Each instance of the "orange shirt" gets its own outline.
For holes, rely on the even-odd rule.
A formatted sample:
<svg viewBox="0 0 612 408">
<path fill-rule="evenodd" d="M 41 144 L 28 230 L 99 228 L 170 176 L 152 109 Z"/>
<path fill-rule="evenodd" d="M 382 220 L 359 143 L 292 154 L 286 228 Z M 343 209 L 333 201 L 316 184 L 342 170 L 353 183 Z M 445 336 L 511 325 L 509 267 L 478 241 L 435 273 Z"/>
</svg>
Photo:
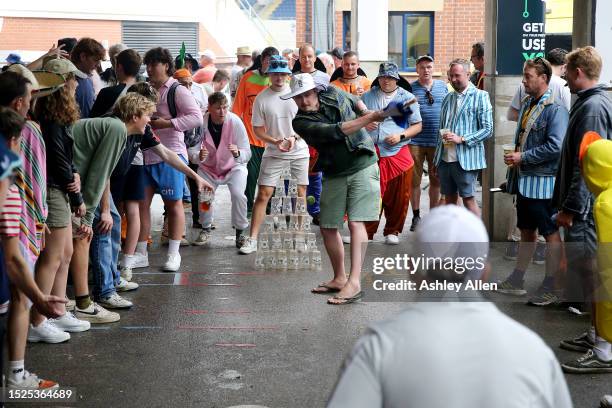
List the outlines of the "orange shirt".
<svg viewBox="0 0 612 408">
<path fill-rule="evenodd" d="M 358 76 L 353 79 L 349 79 L 339 78 L 330 83 L 332 85 L 349 93 L 357 95 L 356 91 L 359 87 L 363 88 L 363 92 L 369 91 L 372 83 L 367 77 L 362 76 Z"/>
<path fill-rule="evenodd" d="M 232 107 L 232 111 L 241 118 L 247 131 L 250 145 L 260 147 L 265 147 L 265 143 L 257 138 L 254 132 L 252 123 L 253 109 L 254 102 L 257 95 L 268 87 L 270 82 L 268 77 L 260 74 L 258 70 L 252 70 L 243 75 L 238 86 Z"/>
<path fill-rule="evenodd" d="M 213 65 L 209 65 L 205 67 L 198 70 L 193 76 L 193 81 L 199 84 L 201 84 L 211 82 L 217 70 L 217 68 Z"/>
</svg>

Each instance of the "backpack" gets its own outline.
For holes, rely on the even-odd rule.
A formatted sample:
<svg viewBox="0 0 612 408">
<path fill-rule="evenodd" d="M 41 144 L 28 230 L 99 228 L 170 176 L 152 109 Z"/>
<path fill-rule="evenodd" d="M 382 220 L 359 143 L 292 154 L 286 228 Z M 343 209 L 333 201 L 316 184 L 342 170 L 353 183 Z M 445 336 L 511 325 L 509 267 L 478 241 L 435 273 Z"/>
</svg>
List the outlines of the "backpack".
<svg viewBox="0 0 612 408">
<path fill-rule="evenodd" d="M 201 143 L 203 136 L 201 126 L 190 130 L 184 131 L 184 142 L 187 148 L 193 147 Z M 167 102 L 170 114 L 172 118 L 177 118 L 176 99 L 176 90 L 181 83 L 175 82 L 170 86 L 168 91 L 167 98 Z"/>
</svg>

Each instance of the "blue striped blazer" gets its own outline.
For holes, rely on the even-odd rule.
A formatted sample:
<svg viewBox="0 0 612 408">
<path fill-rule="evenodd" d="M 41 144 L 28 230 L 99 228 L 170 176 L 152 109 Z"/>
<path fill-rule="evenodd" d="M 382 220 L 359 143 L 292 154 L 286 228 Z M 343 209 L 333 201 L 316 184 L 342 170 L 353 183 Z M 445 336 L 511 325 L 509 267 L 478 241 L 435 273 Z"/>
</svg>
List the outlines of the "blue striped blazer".
<svg viewBox="0 0 612 408">
<path fill-rule="evenodd" d="M 440 129 L 449 129 L 454 133 L 465 138 L 465 143 L 456 145 L 457 158 L 462 169 L 468 171 L 487 168 L 485 157 L 484 141 L 492 135 L 493 127 L 493 114 L 488 92 L 479 90 L 470 83 L 464 101 L 455 116 L 454 114 L 457 101 L 457 92 L 450 92 L 442 102 L 440 121 Z M 442 158 L 443 146 L 441 137 L 439 137 L 433 163 L 438 166 Z"/>
</svg>

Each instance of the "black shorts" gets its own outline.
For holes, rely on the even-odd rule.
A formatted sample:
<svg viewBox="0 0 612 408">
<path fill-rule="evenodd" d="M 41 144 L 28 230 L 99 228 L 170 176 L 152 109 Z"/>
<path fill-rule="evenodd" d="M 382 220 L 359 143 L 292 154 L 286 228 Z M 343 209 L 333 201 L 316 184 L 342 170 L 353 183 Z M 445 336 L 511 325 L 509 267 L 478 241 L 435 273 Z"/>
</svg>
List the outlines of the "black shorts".
<svg viewBox="0 0 612 408">
<path fill-rule="evenodd" d="M 145 179 L 144 166 L 140 165 L 131 165 L 126 175 L 122 177 L 111 177 L 111 193 L 113 197 L 113 201 L 117 206 L 119 202 L 128 201 L 139 201 L 144 200 Z"/>
<path fill-rule="evenodd" d="M 550 199 L 532 199 L 523 196 L 519 193 L 517 196 L 516 209 L 517 207 L 517 227 L 522 230 L 538 230 L 539 234 L 545 237 L 558 231 L 558 228 L 551 218 L 556 212 L 552 206 Z"/>
</svg>

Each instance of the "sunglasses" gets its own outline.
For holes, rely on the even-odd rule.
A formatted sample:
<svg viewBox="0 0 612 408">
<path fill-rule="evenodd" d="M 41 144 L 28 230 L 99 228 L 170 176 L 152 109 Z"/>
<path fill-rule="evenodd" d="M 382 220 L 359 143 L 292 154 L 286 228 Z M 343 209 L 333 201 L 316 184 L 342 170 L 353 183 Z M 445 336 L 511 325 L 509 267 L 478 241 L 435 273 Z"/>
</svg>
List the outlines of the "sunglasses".
<svg viewBox="0 0 612 408">
<path fill-rule="evenodd" d="M 430 90 L 426 90 L 426 92 L 425 93 L 429 104 L 432 105 L 433 105 L 435 101 L 433 96 Z"/>
<path fill-rule="evenodd" d="M 284 68 L 288 68 L 288 65 L 286 61 L 282 61 L 272 60 L 269 65 L 272 69 Z"/>
</svg>

